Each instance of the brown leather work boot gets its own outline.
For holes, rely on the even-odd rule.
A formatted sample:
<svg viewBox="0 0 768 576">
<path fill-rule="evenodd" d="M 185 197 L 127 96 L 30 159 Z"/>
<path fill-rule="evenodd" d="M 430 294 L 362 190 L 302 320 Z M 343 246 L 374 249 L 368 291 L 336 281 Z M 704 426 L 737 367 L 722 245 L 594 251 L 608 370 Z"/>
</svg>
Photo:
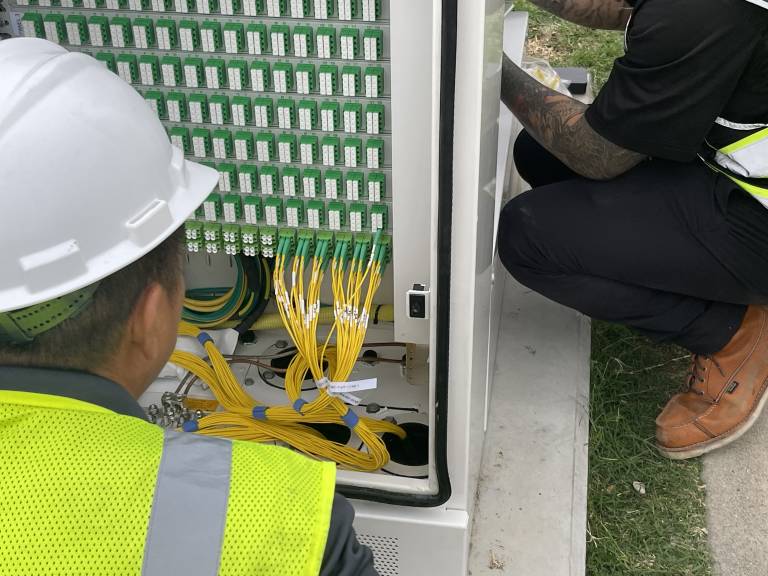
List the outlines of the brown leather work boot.
<svg viewBox="0 0 768 576">
<path fill-rule="evenodd" d="M 726 445 L 741 437 L 756 421 L 768 398 L 765 393 L 768 382 L 768 313 L 766 307 L 750 306 L 739 329 L 723 350 L 710 357 L 694 356 L 688 391 L 673 396 L 656 420 L 657 447 L 664 456 L 678 460 L 696 457 Z"/>
</svg>

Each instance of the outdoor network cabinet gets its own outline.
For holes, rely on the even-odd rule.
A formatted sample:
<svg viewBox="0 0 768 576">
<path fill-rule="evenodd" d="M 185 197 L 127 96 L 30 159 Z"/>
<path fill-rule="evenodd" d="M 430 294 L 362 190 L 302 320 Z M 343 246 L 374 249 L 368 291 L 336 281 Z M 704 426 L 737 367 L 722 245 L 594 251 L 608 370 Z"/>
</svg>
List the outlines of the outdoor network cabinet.
<svg viewBox="0 0 768 576">
<path fill-rule="evenodd" d="M 501 0 L 47 0 L 11 0 L 5 6 L 16 35 L 44 37 L 71 50 L 87 53 L 134 86 L 160 117 L 172 141 L 191 159 L 218 169 L 220 184 L 186 226 L 189 287 L 225 285 L 233 278 L 233 255 L 272 257 L 278 240 L 284 236 L 369 238 L 380 230 L 391 246 L 391 262 L 375 303 L 394 306 L 390 322 L 372 320 L 366 341 L 401 345 L 369 348 L 369 362 L 358 363 L 354 378 L 378 378 L 378 389 L 362 393 L 361 413 L 406 424 L 421 444 L 377 473 L 339 471 L 338 488 L 355 502 L 360 540 L 373 548 L 381 576 L 466 575 L 469 542 L 492 380 L 504 274 L 495 255 L 495 226 L 498 216 L 497 158 L 502 35 L 505 6 Z M 285 403 L 279 372 L 250 365 L 233 367 L 248 391 L 267 405 Z M 239 345 L 238 354 L 273 354 L 291 345 L 284 330 L 278 326 L 257 333 L 254 342 Z M 160 405 L 162 392 L 178 388 L 178 380 L 159 380 L 141 400 L 143 406 Z M 196 384 L 189 393 L 204 399 L 211 394 Z M 361 442 L 348 434 L 344 440 L 356 447 Z"/>
</svg>

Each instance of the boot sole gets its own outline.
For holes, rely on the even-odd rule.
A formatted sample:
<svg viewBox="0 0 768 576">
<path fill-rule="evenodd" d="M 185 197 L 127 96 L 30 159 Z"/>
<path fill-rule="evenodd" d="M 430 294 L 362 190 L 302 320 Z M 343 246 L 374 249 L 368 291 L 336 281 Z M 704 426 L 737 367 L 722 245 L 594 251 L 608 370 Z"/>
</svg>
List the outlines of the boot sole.
<svg viewBox="0 0 768 576">
<path fill-rule="evenodd" d="M 688 447 L 680 448 L 669 448 L 656 444 L 658 451 L 667 458 L 674 460 L 684 460 L 698 457 L 723 447 L 737 440 L 747 433 L 760 416 L 768 400 L 768 393 L 766 393 L 766 387 L 768 384 L 768 379 L 766 379 L 762 386 L 760 399 L 756 406 L 744 422 L 725 434 L 717 437 L 705 442 Z"/>
</svg>

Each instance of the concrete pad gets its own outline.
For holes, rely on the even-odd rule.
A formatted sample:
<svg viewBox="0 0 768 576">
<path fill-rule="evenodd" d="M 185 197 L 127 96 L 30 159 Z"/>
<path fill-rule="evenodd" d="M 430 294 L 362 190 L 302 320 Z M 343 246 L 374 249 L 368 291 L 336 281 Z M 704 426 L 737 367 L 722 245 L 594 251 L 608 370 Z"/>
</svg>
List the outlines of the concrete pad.
<svg viewBox="0 0 768 576">
<path fill-rule="evenodd" d="M 709 540 L 713 555 L 715 574 L 722 576 L 760 576 L 768 574 L 768 413 L 764 413 L 747 434 L 729 446 L 705 456 L 703 478 L 707 488 L 707 505 Z"/>
<path fill-rule="evenodd" d="M 574 311 L 562 307 L 522 287 L 511 279 L 507 282 L 497 359 L 497 367 L 474 525 L 469 574 L 476 576 L 522 575 L 529 576 L 582 576 L 585 572 L 586 503 L 587 499 L 589 359 L 591 334 L 589 320 Z"/>
</svg>

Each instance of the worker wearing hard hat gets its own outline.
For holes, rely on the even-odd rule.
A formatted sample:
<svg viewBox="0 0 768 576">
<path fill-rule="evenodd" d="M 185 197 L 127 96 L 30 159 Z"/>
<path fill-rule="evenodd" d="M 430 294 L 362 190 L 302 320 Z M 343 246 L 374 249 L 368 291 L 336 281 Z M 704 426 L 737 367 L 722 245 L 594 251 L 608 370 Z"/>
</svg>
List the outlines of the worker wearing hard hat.
<svg viewBox="0 0 768 576">
<path fill-rule="evenodd" d="M 518 169 L 534 189 L 517 197 L 504 208 L 500 223 L 499 248 L 504 265 L 524 285 L 595 318 L 626 324 L 656 340 L 678 343 L 694 353 L 688 391 L 675 395 L 657 419 L 657 444 L 662 454 L 675 459 L 695 457 L 725 445 L 744 434 L 762 411 L 768 395 L 768 302 L 768 62 L 768 0 L 532 0 L 561 17 L 593 28 L 626 29 L 626 54 L 616 61 L 609 80 L 590 107 L 540 85 L 507 59 L 503 71 L 503 100 L 527 128 L 514 147 Z"/>
<path fill-rule="evenodd" d="M 353 510 L 347 501 L 334 495 L 334 464 L 313 461 L 286 449 L 167 431 L 147 422 L 136 400 L 160 372 L 174 347 L 183 296 L 182 239 L 178 229 L 217 184 L 217 172 L 186 161 L 180 151 L 172 147 L 160 122 L 134 90 L 88 55 L 75 54 L 40 39 L 0 41 L 0 297 L 0 574 L 22 576 L 51 574 L 329 576 L 375 575 L 370 550 L 359 545 L 352 528 Z"/>
</svg>

